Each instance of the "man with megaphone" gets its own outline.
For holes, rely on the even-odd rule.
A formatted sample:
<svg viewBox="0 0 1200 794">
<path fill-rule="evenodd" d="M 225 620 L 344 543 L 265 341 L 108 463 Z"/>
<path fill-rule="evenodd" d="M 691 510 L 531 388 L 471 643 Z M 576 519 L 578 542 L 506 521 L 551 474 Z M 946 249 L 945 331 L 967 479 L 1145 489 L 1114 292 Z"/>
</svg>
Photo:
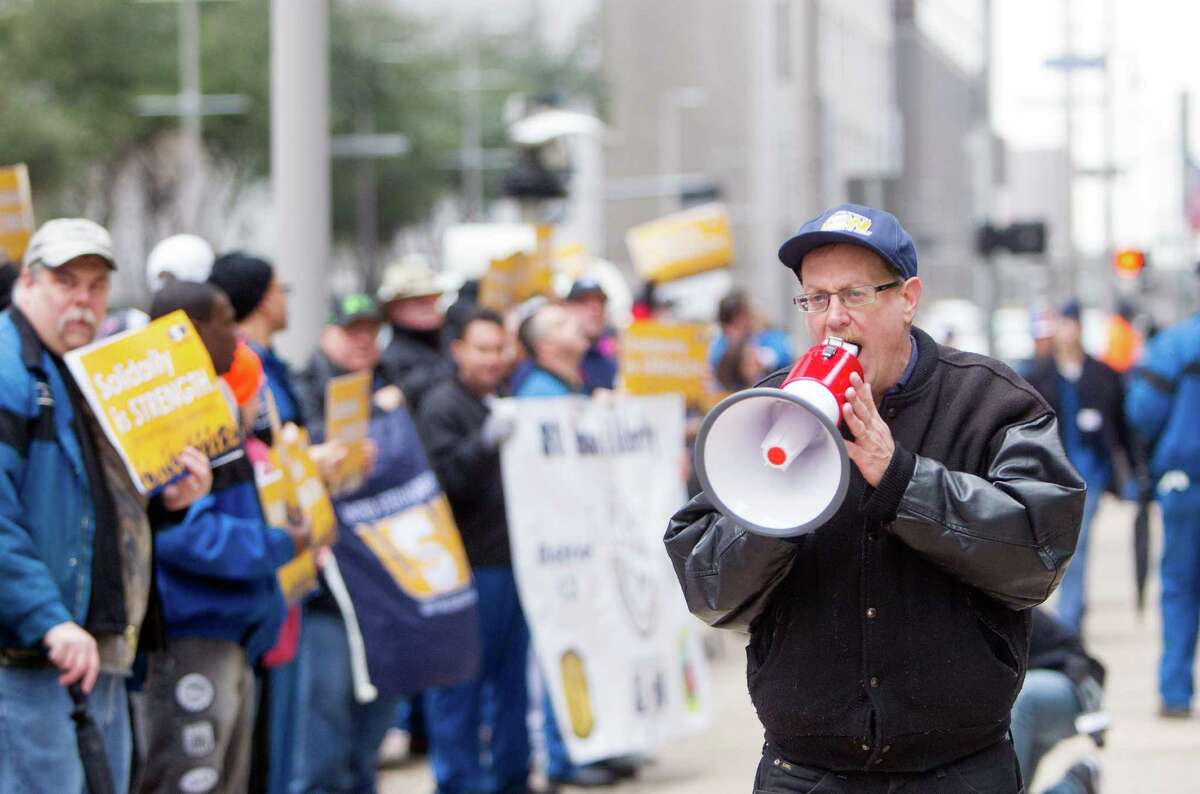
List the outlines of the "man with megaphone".
<svg viewBox="0 0 1200 794">
<path fill-rule="evenodd" d="M 1075 548 L 1086 488 L 1060 445 L 1054 413 L 1036 391 L 1001 362 L 939 345 L 912 324 L 922 291 L 914 243 L 893 215 L 848 203 L 824 212 L 781 246 L 779 257 L 801 282 L 795 301 L 816 345 L 791 368 L 721 402 L 706 418 L 697 441 L 697 472 L 705 491 L 674 515 L 664 539 L 691 611 L 714 626 L 748 631 L 748 686 L 767 738 L 753 789 L 764 794 L 880 790 L 1015 794 L 1023 789 L 1009 734 L 1009 714 L 1026 668 L 1031 608 L 1045 601 L 1058 584 Z"/>
</svg>

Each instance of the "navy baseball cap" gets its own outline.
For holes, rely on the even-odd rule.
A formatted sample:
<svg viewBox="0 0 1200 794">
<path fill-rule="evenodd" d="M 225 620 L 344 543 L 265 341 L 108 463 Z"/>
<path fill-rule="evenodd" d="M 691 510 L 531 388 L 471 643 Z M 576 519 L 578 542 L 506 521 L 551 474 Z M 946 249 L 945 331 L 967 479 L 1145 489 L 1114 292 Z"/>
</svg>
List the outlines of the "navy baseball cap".
<svg viewBox="0 0 1200 794">
<path fill-rule="evenodd" d="M 847 202 L 828 210 L 805 223 L 798 232 L 781 246 L 778 253 L 780 261 L 799 276 L 802 260 L 809 252 L 821 246 L 841 243 L 855 245 L 865 248 L 880 256 L 889 267 L 905 279 L 917 276 L 917 256 L 913 240 L 891 213 Z"/>
</svg>

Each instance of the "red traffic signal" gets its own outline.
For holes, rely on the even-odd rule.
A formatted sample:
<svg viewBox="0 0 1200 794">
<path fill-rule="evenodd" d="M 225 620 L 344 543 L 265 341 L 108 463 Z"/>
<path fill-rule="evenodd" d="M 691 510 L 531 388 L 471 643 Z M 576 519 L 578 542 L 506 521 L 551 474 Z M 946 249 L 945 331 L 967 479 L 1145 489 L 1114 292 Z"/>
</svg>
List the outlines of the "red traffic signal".
<svg viewBox="0 0 1200 794">
<path fill-rule="evenodd" d="M 1137 249 L 1122 249 L 1115 252 L 1113 262 L 1117 275 L 1123 278 L 1131 279 L 1137 277 L 1146 264 L 1146 258 L 1144 252 Z"/>
</svg>

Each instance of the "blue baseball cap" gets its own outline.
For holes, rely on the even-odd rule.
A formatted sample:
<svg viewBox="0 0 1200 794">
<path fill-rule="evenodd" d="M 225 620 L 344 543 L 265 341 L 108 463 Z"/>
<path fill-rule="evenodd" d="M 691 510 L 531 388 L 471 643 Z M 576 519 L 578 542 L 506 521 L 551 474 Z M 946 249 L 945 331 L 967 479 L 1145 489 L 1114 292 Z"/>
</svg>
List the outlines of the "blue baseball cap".
<svg viewBox="0 0 1200 794">
<path fill-rule="evenodd" d="M 887 265 L 905 279 L 917 276 L 917 255 L 912 238 L 903 228 L 895 216 L 884 211 L 860 205 L 846 203 L 830 209 L 805 223 L 798 232 L 781 246 L 778 253 L 779 260 L 799 276 L 802 260 L 812 250 L 822 246 L 841 243 L 855 245 L 868 249 L 882 258 Z"/>
</svg>

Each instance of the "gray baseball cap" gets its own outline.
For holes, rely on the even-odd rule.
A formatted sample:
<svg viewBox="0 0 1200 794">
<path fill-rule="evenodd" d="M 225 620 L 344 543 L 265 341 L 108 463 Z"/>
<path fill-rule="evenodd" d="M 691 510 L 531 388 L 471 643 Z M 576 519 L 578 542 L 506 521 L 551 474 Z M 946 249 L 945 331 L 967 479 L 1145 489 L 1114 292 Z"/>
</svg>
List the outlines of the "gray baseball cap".
<svg viewBox="0 0 1200 794">
<path fill-rule="evenodd" d="M 109 232 L 95 222 L 80 218 L 65 218 L 46 221 L 31 237 L 23 258 L 23 267 L 27 267 L 36 262 L 50 268 L 57 268 L 80 256 L 95 255 L 105 259 L 111 269 L 116 270 L 112 239 Z"/>
</svg>

